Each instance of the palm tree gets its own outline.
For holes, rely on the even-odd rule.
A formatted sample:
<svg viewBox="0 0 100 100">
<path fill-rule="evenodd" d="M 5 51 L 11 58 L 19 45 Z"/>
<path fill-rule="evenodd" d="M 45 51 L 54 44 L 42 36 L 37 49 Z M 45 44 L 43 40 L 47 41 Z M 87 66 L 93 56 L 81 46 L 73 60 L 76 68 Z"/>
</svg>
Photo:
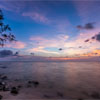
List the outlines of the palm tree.
<svg viewBox="0 0 100 100">
<path fill-rule="evenodd" d="M 11 33 L 11 29 L 9 25 L 8 24 L 6 25 L 3 23 L 4 17 L 1 9 L 0 11 L 0 47 L 3 47 L 7 41 L 8 42 L 15 41 L 15 36 Z"/>
</svg>

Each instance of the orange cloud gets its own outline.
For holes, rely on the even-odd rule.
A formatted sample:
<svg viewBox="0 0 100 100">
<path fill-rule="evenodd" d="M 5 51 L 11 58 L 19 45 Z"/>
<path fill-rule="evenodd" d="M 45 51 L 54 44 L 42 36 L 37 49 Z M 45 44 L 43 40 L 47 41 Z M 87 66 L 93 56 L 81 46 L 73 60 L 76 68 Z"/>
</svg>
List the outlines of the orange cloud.
<svg viewBox="0 0 100 100">
<path fill-rule="evenodd" d="M 92 52 L 100 56 L 100 50 L 95 50 Z"/>
<path fill-rule="evenodd" d="M 79 55 L 81 56 L 100 56 L 100 50 L 92 50 L 94 51 L 87 53 Z"/>
</svg>

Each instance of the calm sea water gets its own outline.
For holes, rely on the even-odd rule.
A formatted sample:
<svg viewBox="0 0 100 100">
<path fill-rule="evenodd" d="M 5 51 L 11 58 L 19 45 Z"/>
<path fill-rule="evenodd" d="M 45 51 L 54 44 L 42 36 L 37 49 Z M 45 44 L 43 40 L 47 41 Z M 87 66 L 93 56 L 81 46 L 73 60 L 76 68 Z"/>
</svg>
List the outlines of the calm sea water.
<svg viewBox="0 0 100 100">
<path fill-rule="evenodd" d="M 0 62 L 0 64 L 7 67 L 8 68 L 2 69 L 4 68 L 0 68 L 0 73 L 2 73 L 8 75 L 10 81 L 17 79 L 21 82 L 26 82 L 29 80 L 36 80 L 40 82 L 40 87 L 39 85 L 40 91 L 41 92 L 45 92 L 49 94 L 50 93 L 51 95 L 56 93 L 57 92 L 63 93 L 64 97 L 71 98 L 75 98 L 80 96 L 86 98 L 88 98 L 88 94 L 90 94 L 95 91 L 100 93 L 100 62 Z"/>
</svg>

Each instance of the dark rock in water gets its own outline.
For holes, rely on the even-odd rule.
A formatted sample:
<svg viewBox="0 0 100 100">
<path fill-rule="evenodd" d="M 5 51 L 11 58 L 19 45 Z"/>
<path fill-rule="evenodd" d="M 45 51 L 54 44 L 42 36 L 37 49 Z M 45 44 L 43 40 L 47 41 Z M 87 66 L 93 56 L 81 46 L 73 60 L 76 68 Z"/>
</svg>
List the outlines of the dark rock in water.
<svg viewBox="0 0 100 100">
<path fill-rule="evenodd" d="M 0 91 L 4 90 L 3 89 L 3 86 L 0 85 Z"/>
<path fill-rule="evenodd" d="M 15 87 L 13 87 L 11 88 L 11 92 L 13 95 L 17 95 L 18 93 L 18 89 Z"/>
<path fill-rule="evenodd" d="M 2 85 L 2 82 L 0 82 L 0 85 Z"/>
<path fill-rule="evenodd" d="M 4 68 L 8 68 L 5 66 L 1 66 L 3 67 L 0 67 L 1 68 L 6 69 Z"/>
<path fill-rule="evenodd" d="M 5 89 L 6 83 L 4 82 L 0 82 L 0 91 L 3 91 Z"/>
<path fill-rule="evenodd" d="M 36 88 L 39 84 L 39 82 L 35 81 L 33 83 Z"/>
<path fill-rule="evenodd" d="M 32 85 L 33 83 L 34 87 L 36 87 L 40 84 L 39 83 L 38 81 L 28 81 L 28 84 Z"/>
<path fill-rule="evenodd" d="M 3 76 L 3 74 L 0 74 L 0 80 Z"/>
<path fill-rule="evenodd" d="M 16 87 L 21 88 L 22 88 L 22 85 L 19 85 Z"/>
<path fill-rule="evenodd" d="M 39 82 L 38 81 L 34 81 L 34 85 L 35 84 L 39 85 Z"/>
<path fill-rule="evenodd" d="M 32 81 L 28 81 L 29 84 L 32 84 L 34 82 Z"/>
<path fill-rule="evenodd" d="M 2 76 L 1 79 L 3 80 L 7 80 L 9 78 L 6 76 Z"/>
<path fill-rule="evenodd" d="M 10 88 L 6 85 L 4 86 L 3 87 L 3 91 L 10 91 Z"/>
<path fill-rule="evenodd" d="M 3 98 L 2 94 L 1 96 L 0 94 L 0 100 Z"/>
<path fill-rule="evenodd" d="M 0 92 L 3 88 L 3 85 L 1 81 L 0 84 Z"/>
<path fill-rule="evenodd" d="M 93 92 L 91 95 L 92 98 L 96 99 L 100 99 L 100 94 L 97 92 Z"/>
<path fill-rule="evenodd" d="M 57 92 L 57 94 L 58 96 L 63 97 L 64 96 L 63 93 L 59 92 Z"/>
</svg>

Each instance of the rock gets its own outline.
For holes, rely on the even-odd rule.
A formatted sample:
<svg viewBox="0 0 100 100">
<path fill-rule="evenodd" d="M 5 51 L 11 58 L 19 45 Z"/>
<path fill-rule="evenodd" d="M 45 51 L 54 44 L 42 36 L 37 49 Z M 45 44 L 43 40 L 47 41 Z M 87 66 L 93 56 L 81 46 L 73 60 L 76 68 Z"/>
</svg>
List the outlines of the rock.
<svg viewBox="0 0 100 100">
<path fill-rule="evenodd" d="M 3 67 L 0 67 L 1 68 L 6 69 L 4 68 L 8 68 L 5 66 L 1 66 Z"/>
<path fill-rule="evenodd" d="M 40 84 L 39 83 L 38 81 L 28 81 L 28 85 L 32 85 L 33 83 L 34 87 L 36 87 Z"/>
<path fill-rule="evenodd" d="M 3 89 L 3 86 L 1 81 L 0 83 L 0 91 L 4 90 Z"/>
<path fill-rule="evenodd" d="M 4 90 L 3 89 L 3 86 L 0 85 L 0 91 Z"/>
<path fill-rule="evenodd" d="M 39 82 L 38 81 L 34 81 L 33 83 L 36 88 L 39 84 Z"/>
<path fill-rule="evenodd" d="M 2 76 L 1 79 L 3 80 L 7 80 L 9 78 L 6 76 Z"/>
<path fill-rule="evenodd" d="M 16 87 L 21 88 L 22 88 L 22 85 L 19 85 Z"/>
<path fill-rule="evenodd" d="M 11 92 L 13 95 L 17 95 L 18 93 L 18 89 L 15 87 L 13 87 L 11 88 Z"/>
<path fill-rule="evenodd" d="M 2 82 L 0 82 L 0 85 L 2 85 Z"/>
<path fill-rule="evenodd" d="M 34 82 L 32 81 L 28 81 L 29 84 L 32 84 Z"/>
<path fill-rule="evenodd" d="M 1 96 L 0 94 L 0 100 L 3 98 L 2 94 Z"/>
<path fill-rule="evenodd" d="M 38 81 L 34 81 L 34 84 L 39 85 L 39 82 Z"/>
<path fill-rule="evenodd" d="M 6 85 L 4 86 L 3 87 L 3 91 L 10 91 L 10 88 Z"/>
<path fill-rule="evenodd" d="M 3 91 L 6 85 L 6 83 L 4 82 L 0 82 L 0 91 Z"/>
<path fill-rule="evenodd" d="M 5 82 L 0 82 L 0 90 L 3 91 L 9 91 L 9 88 Z"/>
</svg>

